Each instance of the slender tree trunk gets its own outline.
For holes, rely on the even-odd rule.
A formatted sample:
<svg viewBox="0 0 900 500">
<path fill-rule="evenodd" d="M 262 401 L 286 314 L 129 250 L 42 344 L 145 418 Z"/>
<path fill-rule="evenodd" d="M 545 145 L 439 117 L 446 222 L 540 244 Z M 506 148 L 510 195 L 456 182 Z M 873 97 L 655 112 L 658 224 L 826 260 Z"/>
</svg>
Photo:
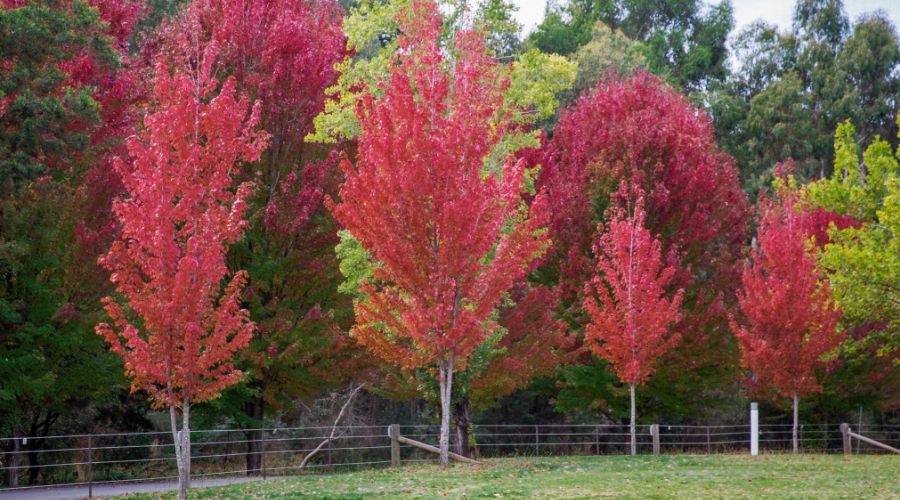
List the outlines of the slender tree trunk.
<svg viewBox="0 0 900 500">
<path fill-rule="evenodd" d="M 264 413 L 264 400 L 260 397 L 256 397 L 246 405 L 246 413 L 252 420 L 254 429 L 247 432 L 246 475 L 256 475 L 261 473 L 262 457 L 262 449 L 261 445 L 263 433 L 257 428 L 261 427 Z"/>
<path fill-rule="evenodd" d="M 792 438 L 792 450 L 794 454 L 798 453 L 799 446 L 798 445 L 798 412 L 799 400 L 798 395 L 794 392 L 793 399 L 793 415 Z"/>
<path fill-rule="evenodd" d="M 439 364 L 439 368 L 441 408 L 441 423 L 439 443 L 440 455 L 440 462 L 442 466 L 449 466 L 449 453 L 450 415 L 450 402 L 452 391 L 453 363 L 453 354 L 450 353 L 446 360 L 442 360 Z"/>
<path fill-rule="evenodd" d="M 177 423 L 176 412 L 174 404 L 170 404 L 169 409 L 170 423 L 173 439 L 173 444 L 175 448 L 176 465 L 177 467 L 179 479 L 179 486 L 181 486 L 183 469 L 182 461 L 183 463 L 182 447 L 181 434 L 178 429 Z M 179 499 L 184 500 L 185 497 L 180 494 Z"/>
<path fill-rule="evenodd" d="M 181 436 L 182 438 L 182 465 L 183 471 L 179 478 L 179 500 L 187 499 L 187 491 L 190 487 L 191 461 L 191 449 L 190 426 L 189 422 L 190 418 L 190 403 L 186 395 L 183 401 L 182 424 Z"/>
<path fill-rule="evenodd" d="M 473 459 L 469 445 L 470 427 L 469 415 L 471 403 L 469 397 L 465 396 L 454 406 L 457 452 L 459 454 Z"/>
<path fill-rule="evenodd" d="M 630 384 L 630 455 L 637 455 L 636 438 L 636 414 L 635 391 L 635 384 Z"/>
</svg>

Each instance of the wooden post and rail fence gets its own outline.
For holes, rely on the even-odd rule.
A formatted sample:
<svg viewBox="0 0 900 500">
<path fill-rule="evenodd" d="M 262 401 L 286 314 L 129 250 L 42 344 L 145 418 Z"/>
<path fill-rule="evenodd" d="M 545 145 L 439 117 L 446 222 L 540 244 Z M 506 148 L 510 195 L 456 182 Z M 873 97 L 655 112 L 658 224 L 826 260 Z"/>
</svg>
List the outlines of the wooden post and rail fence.
<svg viewBox="0 0 900 500">
<path fill-rule="evenodd" d="M 400 445 L 405 444 L 431 453 L 440 454 L 440 449 L 434 446 L 411 439 L 400 435 L 400 426 L 397 424 L 392 424 L 388 429 L 388 433 L 391 440 L 391 466 L 398 466 L 401 464 L 400 453 Z M 479 463 L 475 460 L 449 451 L 449 458 L 456 461 L 474 464 Z"/>
<path fill-rule="evenodd" d="M 396 467 L 401 465 L 400 445 L 402 444 L 411 446 L 421 450 L 436 454 L 441 453 L 439 448 L 422 442 L 405 437 L 400 435 L 400 428 L 399 424 L 393 424 L 388 427 L 388 435 L 391 439 L 391 465 Z M 660 454 L 660 435 L 659 424 L 652 424 L 649 429 L 652 441 L 652 451 L 655 456 Z M 478 461 L 453 452 L 449 452 L 449 458 L 455 461 L 473 464 L 478 464 Z M 535 449 L 539 452 L 539 431 L 538 426 L 535 426 Z"/>
<path fill-rule="evenodd" d="M 845 455 L 852 454 L 852 446 L 851 439 L 854 438 L 860 441 L 897 454 L 900 454 L 900 449 L 898 449 L 870 438 L 861 435 L 852 431 L 848 423 L 842 423 L 840 427 L 843 445 L 843 451 Z"/>
<path fill-rule="evenodd" d="M 392 424 L 388 429 L 388 434 L 391 439 L 391 466 L 397 466 L 401 465 L 400 444 L 408 445 L 435 454 L 439 454 L 439 448 L 400 435 L 400 425 Z M 898 449 L 852 431 L 849 424 L 843 423 L 840 427 L 842 437 L 844 454 L 852 454 L 852 448 L 851 439 L 855 438 L 857 440 L 894 453 L 900 454 L 900 449 Z M 648 427 L 651 438 L 652 454 L 657 457 L 660 453 L 660 424 L 653 424 Z M 476 460 L 451 452 L 448 456 L 453 460 L 460 462 L 478 464 Z M 535 426 L 535 449 L 539 451 L 539 434 L 537 426 Z M 758 429 L 753 427 L 754 435 L 750 442 L 758 442 Z M 752 454 L 758 453 L 757 449 L 751 449 Z M 707 428 L 707 441 L 709 432 Z"/>
</svg>

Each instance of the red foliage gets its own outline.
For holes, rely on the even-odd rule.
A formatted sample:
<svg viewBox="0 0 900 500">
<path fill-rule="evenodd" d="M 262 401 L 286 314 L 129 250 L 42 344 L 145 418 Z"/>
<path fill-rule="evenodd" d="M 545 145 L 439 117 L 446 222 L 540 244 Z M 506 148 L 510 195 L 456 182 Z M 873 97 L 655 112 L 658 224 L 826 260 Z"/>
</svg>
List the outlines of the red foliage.
<svg viewBox="0 0 900 500">
<path fill-rule="evenodd" d="M 520 284 L 510 293 L 515 305 L 500 310 L 499 323 L 507 332 L 496 346 L 505 352 L 492 359 L 483 373 L 472 379 L 470 387 L 472 399 L 477 407 L 483 401 L 494 400 L 510 394 L 537 378 L 552 375 L 559 366 L 567 361 L 575 340 L 563 321 L 554 319 L 554 313 L 557 308 L 558 296 L 555 290 L 545 287 L 527 288 Z"/>
<path fill-rule="evenodd" d="M 90 4 L 98 9 L 101 19 L 108 23 L 110 28 L 110 34 L 115 39 L 117 47 L 123 54 L 127 52 L 128 43 L 141 16 L 149 9 L 144 0 L 90 0 Z"/>
<path fill-rule="evenodd" d="M 820 248 L 831 242 L 828 232 L 832 224 L 838 229 L 845 229 L 850 227 L 857 228 L 861 227 L 861 222 L 849 215 L 840 214 L 820 208 L 816 208 L 812 210 L 807 210 L 803 219 L 803 233 L 814 238 L 815 245 Z"/>
<path fill-rule="evenodd" d="M 703 295 L 699 290 L 709 290 L 703 299 L 707 304 L 723 291 L 732 294 L 737 277 L 734 265 L 747 238 L 748 201 L 740 186 L 733 160 L 716 147 L 712 124 L 705 114 L 691 106 L 686 98 L 657 78 L 644 72 L 631 77 L 602 80 L 595 90 L 582 96 L 575 106 L 564 112 L 550 142 L 546 145 L 538 185 L 547 189 L 552 214 L 551 233 L 555 246 L 554 262 L 559 262 L 563 282 L 571 280 L 570 292 L 578 291 L 591 268 L 588 261 L 591 235 L 602 213 L 623 180 L 629 184 L 630 192 L 639 187 L 646 195 L 647 229 L 659 236 L 664 254 L 675 248 L 681 257 L 682 267 L 675 281 L 681 286 L 691 286 L 695 291 L 687 296 Z"/>
<path fill-rule="evenodd" d="M 645 192 L 646 228 L 659 239 L 664 256 L 677 251 L 680 264 L 672 285 L 685 289 L 681 321 L 673 327 L 683 340 L 660 361 L 658 368 L 681 390 L 701 391 L 727 382 L 736 366 L 726 311 L 739 281 L 738 260 L 748 239 L 749 202 L 741 187 L 733 160 L 717 148 L 711 120 L 683 96 L 656 77 L 641 72 L 631 77 L 616 77 L 601 81 L 593 91 L 583 94 L 574 106 L 563 112 L 551 139 L 544 147 L 537 187 L 546 189 L 551 207 L 551 237 L 555 246 L 542 271 L 555 278 L 568 316 L 580 318 L 584 286 L 594 269 L 591 253 L 591 236 L 607 207 L 626 201 L 614 199 L 621 181 L 628 183 L 628 193 Z M 626 206 L 634 205 L 634 195 L 630 195 Z M 707 372 L 703 377 L 693 375 L 701 369 Z"/>
<path fill-rule="evenodd" d="M 253 330 L 247 311 L 240 308 L 240 293 L 248 276 L 239 271 L 222 290 L 222 283 L 228 272 L 225 261 L 226 245 L 240 238 L 247 223 L 242 219 L 251 185 L 243 184 L 234 191 L 232 178 L 240 162 L 257 160 L 267 143 L 266 133 L 253 131 L 258 121 L 258 106 L 249 114 L 249 99 L 236 96 L 233 79 L 226 80 L 218 94 L 219 81 L 214 78 L 215 46 L 208 46 L 203 53 L 187 54 L 181 66 L 172 69 L 160 62 L 153 83 L 154 110 L 145 117 L 142 133 L 129 139 L 127 146 L 132 162 L 116 161 L 116 168 L 123 181 L 128 197 L 115 201 L 113 211 L 122 225 L 122 233 L 100 264 L 113 272 L 111 280 L 127 303 L 127 309 L 110 296 L 103 300 L 113 324 L 101 323 L 96 330 L 124 360 L 127 373 L 133 377 L 132 389 L 148 391 L 156 405 L 174 407 L 215 398 L 223 388 L 237 381 L 241 375 L 232 365 L 233 354 L 247 345 Z"/>
<path fill-rule="evenodd" d="M 738 294 L 741 319 L 731 318 L 731 327 L 740 345 L 742 365 L 752 371 L 755 378 L 753 385 L 768 387 L 787 397 L 800 396 L 822 390 L 815 377 L 815 369 L 822 366 L 822 357 L 842 343 L 843 335 L 836 328 L 842 312 L 832 299 L 828 283 L 819 276 L 814 256 L 808 252 L 805 232 L 806 214 L 797 208 L 797 192 L 784 190 L 775 202 L 763 197 L 759 202 L 760 222 L 753 264 L 745 267 L 742 277 L 743 288 Z"/>
<path fill-rule="evenodd" d="M 460 365 L 495 327 L 491 317 L 504 293 L 524 277 L 532 262 L 542 254 L 548 241 L 541 228 L 545 197 L 538 196 L 526 217 L 521 201 L 524 188 L 524 164 L 507 163 L 499 174 L 483 175 L 483 157 L 498 143 L 509 123 L 495 112 L 502 107 L 504 89 L 508 85 L 497 62 L 489 56 L 479 35 L 465 30 L 456 35 L 455 71 L 450 74 L 438 43 L 442 21 L 434 4 L 417 2 L 404 24 L 399 53 L 381 99 L 366 96 L 358 112 L 363 131 L 359 141 L 359 160 L 355 167 L 346 161 L 343 166 L 347 179 L 340 192 L 341 203 L 333 208 L 336 219 L 350 230 L 372 257 L 383 264 L 374 277 L 386 284 L 379 289 L 364 284 L 368 300 L 358 302 L 356 336 L 384 359 L 409 368 L 455 355 Z"/>
<path fill-rule="evenodd" d="M 346 38 L 342 30 L 343 10 L 337 1 L 277 0 L 201 0 L 191 3 L 175 22 L 162 29 L 164 51 L 172 51 L 172 40 L 179 40 L 179 34 L 191 29 L 200 43 L 214 43 L 220 47 L 220 62 L 236 78 L 238 87 L 261 103 L 261 126 L 272 134 L 272 147 L 267 155 L 272 163 L 282 167 L 296 161 L 302 153 L 304 136 L 310 131 L 312 120 L 324 107 L 325 89 L 336 81 L 337 75 L 334 65 L 347 55 Z M 275 169 L 267 179 L 264 187 L 274 191 L 282 171 Z M 175 54 L 183 49 L 175 46 Z"/>
<path fill-rule="evenodd" d="M 89 58 L 82 56 L 80 67 L 73 70 L 72 76 L 86 85 L 93 85 L 96 89 L 93 95 L 100 108 L 100 124 L 92 131 L 87 161 L 91 165 L 83 176 L 73 201 L 72 209 L 78 222 L 75 228 L 75 246 L 69 268 L 73 280 L 89 290 L 104 290 L 108 284 L 96 267 L 97 257 L 106 251 L 114 237 L 116 226 L 111 208 L 112 200 L 122 193 L 123 186 L 114 166 L 115 159 L 126 155 L 125 138 L 135 133 L 140 120 L 140 107 L 147 99 L 147 87 L 141 83 L 150 69 L 144 60 L 131 58 L 128 54 L 128 43 L 140 18 L 149 8 L 140 0 L 92 0 L 91 5 L 98 9 L 100 16 L 109 26 L 108 34 L 115 40 L 114 46 L 119 52 L 119 66 L 114 68 L 99 65 Z"/>
<path fill-rule="evenodd" d="M 278 234 L 289 235 L 301 234 L 311 224 L 313 217 L 323 206 L 326 194 L 340 184 L 337 152 L 332 152 L 324 160 L 307 162 L 302 168 L 294 168 L 282 181 L 277 192 L 271 195 L 265 210 L 264 221 L 266 228 Z M 330 232 L 327 244 L 332 247 L 336 244 L 337 240 L 334 234 Z"/>
<path fill-rule="evenodd" d="M 597 257 L 596 272 L 585 287 L 586 297 L 583 304 L 590 318 L 586 331 L 586 341 L 591 350 L 611 363 L 622 381 L 631 385 L 639 385 L 646 381 L 653 372 L 654 361 L 680 341 L 680 335 L 671 333 L 671 326 L 679 320 L 683 291 L 679 290 L 670 298 L 667 290 L 674 281 L 677 270 L 672 253 L 668 263 L 664 261 L 661 245 L 644 225 L 646 214 L 643 207 L 643 199 L 639 194 L 631 216 L 617 206 L 609 210 L 609 223 L 598 226 L 598 238 L 593 250 Z"/>
</svg>

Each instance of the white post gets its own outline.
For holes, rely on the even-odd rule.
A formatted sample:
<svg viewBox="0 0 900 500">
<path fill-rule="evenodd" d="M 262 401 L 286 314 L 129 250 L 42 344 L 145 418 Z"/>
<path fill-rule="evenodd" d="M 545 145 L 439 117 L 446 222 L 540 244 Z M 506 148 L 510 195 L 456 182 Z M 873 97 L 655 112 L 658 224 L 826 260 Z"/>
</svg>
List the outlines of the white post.
<svg viewBox="0 0 900 500">
<path fill-rule="evenodd" d="M 752 456 L 758 455 L 759 447 L 759 420 L 758 403 L 752 401 L 751 405 L 750 416 L 750 441 L 750 452 Z"/>
</svg>

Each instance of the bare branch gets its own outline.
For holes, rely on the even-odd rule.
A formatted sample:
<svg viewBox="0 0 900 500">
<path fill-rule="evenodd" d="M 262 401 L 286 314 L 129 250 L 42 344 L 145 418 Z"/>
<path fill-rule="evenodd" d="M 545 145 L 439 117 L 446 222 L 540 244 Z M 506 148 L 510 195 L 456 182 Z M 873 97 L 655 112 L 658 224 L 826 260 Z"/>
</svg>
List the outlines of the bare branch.
<svg viewBox="0 0 900 500">
<path fill-rule="evenodd" d="M 351 390 L 346 400 L 336 418 L 331 429 L 330 435 L 320 443 L 309 453 L 305 456 L 298 467 L 298 469 L 303 469 L 312 457 L 316 455 L 323 447 L 334 440 L 338 425 L 356 394 L 364 387 L 361 383 Z"/>
</svg>

